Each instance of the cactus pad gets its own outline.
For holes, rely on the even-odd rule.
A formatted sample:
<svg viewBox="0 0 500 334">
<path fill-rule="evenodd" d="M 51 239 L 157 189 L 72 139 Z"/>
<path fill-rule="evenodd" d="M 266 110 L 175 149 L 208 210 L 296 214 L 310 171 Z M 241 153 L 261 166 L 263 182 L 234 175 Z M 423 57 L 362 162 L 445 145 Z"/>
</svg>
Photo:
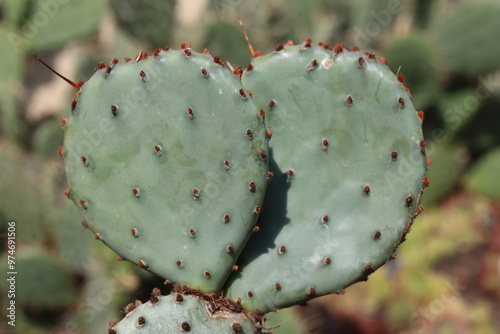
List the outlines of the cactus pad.
<svg viewBox="0 0 500 334">
<path fill-rule="evenodd" d="M 368 275 L 391 258 L 395 249 L 404 238 L 418 212 L 427 164 L 420 117 L 414 108 L 405 87 L 383 62 L 375 59 L 374 55 L 348 51 L 339 45 L 334 48 L 313 46 L 307 41 L 303 45 L 279 47 L 271 54 L 256 58 L 243 76 L 243 84 L 252 91 L 257 106 L 266 110 L 266 125 L 273 133 L 270 143 L 270 169 L 275 175 L 269 186 L 259 222 L 260 232 L 250 239 L 242 255 L 240 271 L 232 275 L 227 286 L 228 296 L 234 300 L 241 298 L 241 302 L 248 310 L 265 312 L 303 302 L 314 297 L 331 293 L 342 293 L 344 288 L 358 281 L 366 279 Z"/>
<path fill-rule="evenodd" d="M 64 125 L 65 139 L 62 154 L 65 161 L 69 182 L 69 195 L 84 215 L 84 224 L 94 232 L 95 236 L 117 252 L 120 256 L 169 280 L 205 291 L 215 291 L 221 287 L 254 227 L 267 184 L 267 142 L 265 128 L 254 103 L 237 78 L 223 66 L 219 59 L 184 48 L 180 50 L 160 50 L 150 56 L 140 53 L 136 61 L 112 62 L 108 67 L 102 66 L 90 80 L 86 82 L 72 104 L 72 114 Z"/>
<path fill-rule="evenodd" d="M 153 293 L 150 301 L 137 307 L 132 306 L 132 311 L 128 312 L 123 320 L 108 330 L 108 333 L 115 334 L 126 334 L 139 333 L 143 334 L 156 333 L 196 333 L 200 334 L 209 333 L 225 333 L 232 334 L 245 333 L 249 334 L 258 333 L 262 333 L 260 329 L 256 328 L 253 321 L 243 313 L 234 312 L 225 305 L 218 304 L 216 299 L 211 299 L 210 297 L 202 298 L 198 296 L 190 294 L 177 293 L 166 296 L 154 296 L 156 288 Z"/>
</svg>

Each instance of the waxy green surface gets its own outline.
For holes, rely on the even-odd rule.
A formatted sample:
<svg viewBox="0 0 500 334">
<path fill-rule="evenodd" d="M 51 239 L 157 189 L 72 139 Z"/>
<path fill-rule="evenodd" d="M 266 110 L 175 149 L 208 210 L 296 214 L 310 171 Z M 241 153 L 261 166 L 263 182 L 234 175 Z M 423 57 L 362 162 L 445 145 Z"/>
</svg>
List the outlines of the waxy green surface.
<svg viewBox="0 0 500 334">
<path fill-rule="evenodd" d="M 259 221 L 260 232 L 251 238 L 242 255 L 240 271 L 232 275 L 227 286 L 228 296 L 234 300 L 240 299 L 247 309 L 265 312 L 303 302 L 320 295 L 332 293 L 342 293 L 344 288 L 366 277 L 390 258 L 418 211 L 426 165 L 421 122 L 404 87 L 386 65 L 363 53 L 344 50 L 338 53 L 318 46 L 311 47 L 291 46 L 253 60 L 253 69 L 244 73 L 242 80 L 247 89 L 251 89 L 257 106 L 266 110 L 266 126 L 274 132 L 270 142 L 270 169 L 275 175 L 269 186 Z"/>
<path fill-rule="evenodd" d="M 267 184 L 267 140 L 264 125 L 255 105 L 236 77 L 210 56 L 185 49 L 178 51 L 160 51 L 157 56 L 137 61 L 117 63 L 111 68 L 100 69 L 82 88 L 75 109 L 66 124 L 63 156 L 69 181 L 69 195 L 81 211 L 86 223 L 96 236 L 125 259 L 140 265 L 168 280 L 208 292 L 219 290 L 231 271 L 237 257 L 252 231 L 257 217 L 255 207 L 261 205 Z"/>
</svg>

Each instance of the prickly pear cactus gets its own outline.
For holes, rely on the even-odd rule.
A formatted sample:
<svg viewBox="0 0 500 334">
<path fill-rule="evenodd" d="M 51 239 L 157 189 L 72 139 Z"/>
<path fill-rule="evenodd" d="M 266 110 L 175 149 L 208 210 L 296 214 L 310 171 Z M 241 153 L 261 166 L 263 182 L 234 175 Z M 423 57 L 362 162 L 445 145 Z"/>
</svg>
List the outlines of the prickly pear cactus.
<svg viewBox="0 0 500 334">
<path fill-rule="evenodd" d="M 132 304 L 126 307 L 128 312 L 123 320 L 109 329 L 108 334 L 128 334 L 139 333 L 143 334 L 158 333 L 196 333 L 200 334 L 211 333 L 226 333 L 231 334 L 242 333 L 262 333 L 260 324 L 254 322 L 255 320 L 245 314 L 241 309 L 234 311 L 239 306 L 222 303 L 215 298 L 202 298 L 194 294 L 175 293 L 165 296 L 159 296 L 159 290 L 154 289 L 150 301 L 137 306 Z"/>
<path fill-rule="evenodd" d="M 404 86 L 385 64 L 383 59 L 377 60 L 374 55 L 348 51 L 339 45 L 333 48 L 326 46 L 312 46 L 309 40 L 301 45 L 278 47 L 275 52 L 255 59 L 244 74 L 242 82 L 253 94 L 257 106 L 265 109 L 266 125 L 273 133 L 270 143 L 270 169 L 275 175 L 270 183 L 259 222 L 260 232 L 250 239 L 242 255 L 240 272 L 232 275 L 227 286 L 228 296 L 234 300 L 241 298 L 241 304 L 249 310 L 266 312 L 306 301 L 314 297 L 331 293 L 343 293 L 344 288 L 358 281 L 366 279 L 368 275 L 393 257 L 394 250 L 404 239 L 420 209 L 419 203 L 424 186 L 428 185 L 428 180 L 424 177 L 427 165 L 422 132 L 422 113 L 417 113 Z"/>
<path fill-rule="evenodd" d="M 83 225 L 90 228 L 97 238 L 116 251 L 120 256 L 169 280 L 205 291 L 216 291 L 222 286 L 253 229 L 260 209 L 267 183 L 267 139 L 263 122 L 248 92 L 244 90 L 239 80 L 225 68 L 219 58 L 197 53 L 185 47 L 181 50 L 159 50 L 149 57 L 141 52 L 135 61 L 113 62 L 108 66 L 101 65 L 95 75 L 83 85 L 72 104 L 72 113 L 68 120 L 64 120 L 65 139 L 61 154 L 65 161 L 69 183 L 68 195 L 80 209 L 84 218 Z"/>
</svg>

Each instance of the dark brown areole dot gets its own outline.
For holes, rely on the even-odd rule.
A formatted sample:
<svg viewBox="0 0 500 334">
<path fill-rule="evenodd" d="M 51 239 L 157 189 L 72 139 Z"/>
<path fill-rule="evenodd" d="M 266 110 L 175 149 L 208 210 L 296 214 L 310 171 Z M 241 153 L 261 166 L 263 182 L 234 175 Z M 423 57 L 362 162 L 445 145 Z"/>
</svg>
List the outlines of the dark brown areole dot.
<svg viewBox="0 0 500 334">
<path fill-rule="evenodd" d="M 248 291 L 247 294 L 248 297 L 251 298 L 253 297 L 253 293 L 250 291 Z"/>
<path fill-rule="evenodd" d="M 281 290 L 281 285 L 278 283 L 277 282 L 274 286 L 274 290 L 278 291 Z"/>
<path fill-rule="evenodd" d="M 322 223 L 327 223 L 329 221 L 329 217 L 328 215 L 324 215 L 323 217 L 322 215 L 321 222 Z"/>
<path fill-rule="evenodd" d="M 180 294 L 176 294 L 175 298 L 175 302 L 179 304 L 183 302 L 184 300 L 183 296 Z"/>
<path fill-rule="evenodd" d="M 100 70 L 106 68 L 106 66 L 104 62 L 99 62 L 94 69 L 94 72 L 98 70 Z"/>
<path fill-rule="evenodd" d="M 146 322 L 145 318 L 141 316 L 141 317 L 138 318 L 136 327 L 139 328 L 143 328 L 145 326 Z"/>
<path fill-rule="evenodd" d="M 139 236 L 139 232 L 137 228 L 132 228 L 131 230 L 131 234 L 135 237 L 138 237 Z"/>
<path fill-rule="evenodd" d="M 430 186 L 430 181 L 427 177 L 423 177 L 422 180 L 422 184 L 424 188 L 426 188 Z"/>
<path fill-rule="evenodd" d="M 195 238 L 196 234 L 196 230 L 195 228 L 191 228 L 189 231 L 189 234 L 191 238 Z"/>
<path fill-rule="evenodd" d="M 246 130 L 246 135 L 249 140 L 252 140 L 253 138 L 253 132 L 249 129 Z"/>
<path fill-rule="evenodd" d="M 422 140 L 419 142 L 419 146 L 422 153 L 426 152 L 425 151 L 426 142 L 423 140 Z"/>
<path fill-rule="evenodd" d="M 63 146 L 59 146 L 57 149 L 57 152 L 60 158 L 63 159 L 65 158 L 63 156 L 64 152 L 64 148 Z"/>
<path fill-rule="evenodd" d="M 154 288 L 152 291 L 150 298 L 150 301 L 153 306 L 159 302 L 159 297 L 161 296 L 161 292 L 158 288 Z"/>
<path fill-rule="evenodd" d="M 280 246 L 278 250 L 278 252 L 280 255 L 285 253 L 286 251 L 286 247 L 284 246 Z"/>
<path fill-rule="evenodd" d="M 378 231 L 374 234 L 374 239 L 376 240 L 380 239 L 381 235 L 381 233 L 382 232 Z"/>
<path fill-rule="evenodd" d="M 316 293 L 314 292 L 316 292 L 314 287 L 310 287 L 307 292 L 308 295 L 312 295 Z"/>
<path fill-rule="evenodd" d="M 183 52 L 186 57 L 192 57 L 192 54 L 191 49 L 187 48 L 183 50 Z"/>
<path fill-rule="evenodd" d="M 315 59 L 313 59 L 307 68 L 306 71 L 312 71 L 318 67 L 318 61 Z"/>
<path fill-rule="evenodd" d="M 156 145 L 154 148 L 155 152 L 158 157 L 162 155 L 162 147 L 160 145 Z"/>
<path fill-rule="evenodd" d="M 391 157 L 393 161 L 397 160 L 398 154 L 398 152 L 397 151 L 393 151 L 391 154 Z"/>
<path fill-rule="evenodd" d="M 124 307 L 123 308 L 123 313 L 127 314 L 133 311 L 134 309 L 135 311 L 136 305 L 134 303 L 130 303 L 128 304 Z"/>
<path fill-rule="evenodd" d="M 331 258 L 330 257 L 326 257 L 324 260 L 324 263 L 328 265 L 331 264 Z"/>
<path fill-rule="evenodd" d="M 177 260 L 176 263 L 177 267 L 181 268 L 182 270 L 183 266 L 183 261 L 179 260 Z"/>
<path fill-rule="evenodd" d="M 405 199 L 406 204 L 409 208 L 412 205 L 413 201 L 413 200 L 412 196 L 407 196 Z"/>
<path fill-rule="evenodd" d="M 352 96 L 348 96 L 346 101 L 346 105 L 349 107 L 351 107 L 353 103 L 353 98 Z"/>
<path fill-rule="evenodd" d="M 294 171 L 291 169 L 290 168 L 287 172 L 287 180 L 290 181 L 291 181 L 294 176 Z"/>
<path fill-rule="evenodd" d="M 228 223 L 230 220 L 230 216 L 229 214 L 225 214 L 223 217 L 223 221 L 224 223 Z"/>
<path fill-rule="evenodd" d="M 146 267 L 147 265 L 145 261 L 144 260 L 140 260 L 138 263 L 139 266 L 142 267 Z"/>
<path fill-rule="evenodd" d="M 226 250 L 229 254 L 230 253 L 233 251 L 233 246 L 232 245 L 228 245 L 226 248 Z"/>
<path fill-rule="evenodd" d="M 269 106 L 271 110 L 275 107 L 276 103 L 275 100 L 271 99 L 269 103 Z"/>
<path fill-rule="evenodd" d="M 85 167 L 89 167 L 89 159 L 87 157 L 83 156 L 80 157 L 80 158 Z"/>
<path fill-rule="evenodd" d="M 211 277 L 211 275 L 209 271 L 204 271 L 203 275 L 204 273 L 204 275 L 207 279 Z"/>
<path fill-rule="evenodd" d="M 246 93 L 244 89 L 240 89 L 238 92 L 242 100 L 246 101 L 248 98 L 247 99 Z"/>
<path fill-rule="evenodd" d="M 233 322 L 231 326 L 231 329 L 234 334 L 243 333 L 243 330 L 241 324 L 237 322 Z"/>
<path fill-rule="evenodd" d="M 224 66 L 223 62 L 221 61 L 219 56 L 217 56 L 213 58 L 213 62 L 221 66 Z"/>
<path fill-rule="evenodd" d="M 182 332 L 187 332 L 191 330 L 191 327 L 189 323 L 188 322 L 184 322 L 181 324 L 181 328 Z"/>
<path fill-rule="evenodd" d="M 152 55 L 156 60 L 160 59 L 160 53 L 162 50 L 161 48 L 157 48 L 153 53 Z"/>
<path fill-rule="evenodd" d="M 222 163 L 224 164 L 224 168 L 227 170 L 231 169 L 230 168 L 230 162 L 227 160 L 226 160 Z"/>
<path fill-rule="evenodd" d="M 260 157 L 260 158 L 262 161 L 266 161 L 267 159 L 267 155 L 264 151 L 260 151 L 259 149 L 258 153 Z"/>
<path fill-rule="evenodd" d="M 253 182 L 253 181 L 249 183 L 249 189 L 251 192 L 255 192 L 256 191 L 256 187 L 255 182 Z"/>
<path fill-rule="evenodd" d="M 204 68 L 201 70 L 201 72 L 204 78 L 208 79 L 209 77 L 208 71 Z"/>
<path fill-rule="evenodd" d="M 404 98 L 400 97 L 398 100 L 398 103 L 401 109 L 405 108 L 405 102 Z"/>
<path fill-rule="evenodd" d="M 75 112 L 76 107 L 78 103 L 79 102 L 75 99 L 76 100 L 72 100 L 70 107 L 71 105 L 71 113 L 74 114 Z"/>
<path fill-rule="evenodd" d="M 199 198 L 200 196 L 200 190 L 196 188 L 195 187 L 192 191 L 193 199 L 195 199 L 195 200 Z"/>
<path fill-rule="evenodd" d="M 148 77 L 147 73 L 141 70 L 139 74 L 140 74 L 141 80 L 144 84 L 147 80 L 147 76 Z"/>
<path fill-rule="evenodd" d="M 243 72 L 244 71 L 240 68 L 236 68 L 233 72 L 233 76 L 234 74 L 237 78 L 241 79 Z"/>
<path fill-rule="evenodd" d="M 321 145 L 322 143 L 322 150 L 326 151 L 327 150 L 329 145 L 329 141 L 327 139 L 323 139 Z"/>
<path fill-rule="evenodd" d="M 140 198 L 140 189 L 138 188 L 133 188 L 132 191 L 133 195 L 137 198 Z"/>
<path fill-rule="evenodd" d="M 359 57 L 358 60 L 358 66 L 359 68 L 363 68 L 363 66 L 365 62 L 365 61 L 363 57 Z"/>
<path fill-rule="evenodd" d="M 194 119 L 194 112 L 192 108 L 188 108 L 187 111 L 188 116 L 190 119 Z"/>
<path fill-rule="evenodd" d="M 339 43 L 337 44 L 333 47 L 333 49 L 335 55 L 340 53 L 346 51 L 342 44 Z M 324 44 L 323 47 L 328 49 L 329 48 L 328 44 Z"/>
<path fill-rule="evenodd" d="M 118 115 L 118 107 L 115 105 L 111 105 L 111 107 L 110 107 L 112 115 L 115 117 Z"/>
<path fill-rule="evenodd" d="M 367 196 L 370 194 L 371 190 L 369 186 L 365 186 L 363 189 L 363 193 Z"/>
</svg>

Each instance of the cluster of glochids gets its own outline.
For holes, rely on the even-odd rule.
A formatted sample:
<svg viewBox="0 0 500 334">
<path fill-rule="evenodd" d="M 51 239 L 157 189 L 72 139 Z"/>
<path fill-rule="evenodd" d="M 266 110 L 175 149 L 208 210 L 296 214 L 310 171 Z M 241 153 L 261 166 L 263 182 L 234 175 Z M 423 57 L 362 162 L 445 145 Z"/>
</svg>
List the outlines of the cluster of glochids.
<svg viewBox="0 0 500 334">
<path fill-rule="evenodd" d="M 77 91 L 71 103 L 71 115 L 62 121 L 66 139 L 58 151 L 66 165 L 70 188 L 64 192 L 79 208 L 84 218 L 82 224 L 125 259 L 161 276 L 176 287 L 174 293 L 163 297 L 156 288 L 149 303 L 126 306 L 126 317 L 119 323 L 112 323 L 108 333 L 149 333 L 158 332 L 237 333 L 263 332 L 264 313 L 301 303 L 321 295 L 344 292 L 346 287 L 361 280 L 395 256 L 394 251 L 410 230 L 414 220 L 421 211 L 420 201 L 423 189 L 430 184 L 425 174 L 430 163 L 426 158 L 422 130 L 423 112 L 415 110 L 403 77 L 390 71 L 384 58 L 377 59 L 373 54 L 320 43 L 314 46 L 309 39 L 298 45 L 288 42 L 265 56 L 251 50 L 253 60 L 248 66 L 227 69 L 219 57 L 212 57 L 208 51 L 197 53 L 184 43 L 179 50 L 159 49 L 150 55 L 140 52 L 136 58 L 97 64 L 95 75 L 86 82 L 71 83 Z"/>
</svg>

